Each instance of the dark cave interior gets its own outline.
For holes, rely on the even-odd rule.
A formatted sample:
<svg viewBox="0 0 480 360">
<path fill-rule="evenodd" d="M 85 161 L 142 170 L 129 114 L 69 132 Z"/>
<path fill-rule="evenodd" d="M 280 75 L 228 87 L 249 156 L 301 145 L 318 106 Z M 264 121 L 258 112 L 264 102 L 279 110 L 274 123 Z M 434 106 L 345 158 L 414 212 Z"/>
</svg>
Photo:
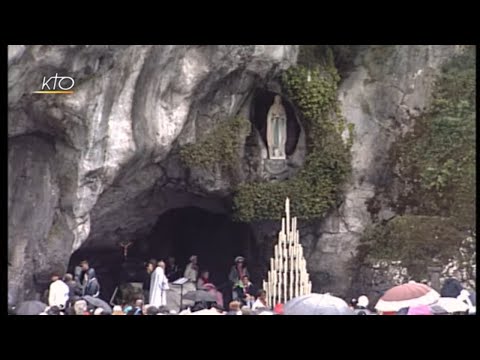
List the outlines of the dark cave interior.
<svg viewBox="0 0 480 360">
<path fill-rule="evenodd" d="M 76 265 L 82 260 L 86 259 L 95 270 L 101 286 L 101 298 L 109 300 L 116 286 L 122 283 L 143 281 L 145 274 L 144 265 L 149 259 L 164 260 L 173 255 L 183 274 L 190 255 L 197 255 L 200 270 L 208 269 L 210 273 L 210 278 L 217 287 L 227 287 L 228 274 L 236 256 L 241 255 L 247 257 L 247 265 L 252 276 L 252 281 L 260 285 L 262 276 L 255 271 L 255 262 L 258 257 L 255 247 L 255 241 L 251 230 L 248 224 L 233 222 L 228 214 L 218 214 L 196 207 L 183 207 L 169 210 L 160 215 L 157 222 L 147 237 L 135 239 L 125 259 L 122 247 L 110 248 L 103 248 L 90 244 L 86 247 L 82 247 L 71 256 L 67 272 L 73 273 Z"/>
</svg>

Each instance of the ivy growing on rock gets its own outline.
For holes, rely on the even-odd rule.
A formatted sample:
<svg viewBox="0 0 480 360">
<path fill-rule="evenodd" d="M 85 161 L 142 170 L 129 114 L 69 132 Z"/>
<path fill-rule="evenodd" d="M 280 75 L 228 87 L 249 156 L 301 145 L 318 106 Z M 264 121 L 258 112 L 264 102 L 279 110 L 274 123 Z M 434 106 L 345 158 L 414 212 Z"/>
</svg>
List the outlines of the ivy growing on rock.
<svg viewBox="0 0 480 360">
<path fill-rule="evenodd" d="M 324 217 L 329 208 L 340 200 L 341 188 L 350 172 L 350 149 L 352 141 L 353 129 L 352 125 L 346 126 L 346 122 L 341 115 L 337 100 L 337 86 L 340 78 L 333 62 L 333 54 L 328 50 L 325 55 L 319 59 L 315 53 L 309 60 L 308 65 L 301 65 L 288 69 L 283 76 L 283 86 L 289 96 L 301 112 L 303 123 L 307 136 L 307 156 L 303 167 L 295 177 L 281 182 L 251 182 L 240 185 L 236 192 L 234 199 L 234 213 L 237 220 L 247 222 L 258 220 L 278 219 L 282 216 L 285 198 L 290 196 L 293 213 L 298 217 L 306 220 Z M 346 129 L 351 136 L 345 143 L 342 138 L 342 134 Z"/>
<path fill-rule="evenodd" d="M 463 241 L 468 237 L 475 237 L 476 216 L 475 161 L 476 140 L 475 135 L 476 118 L 475 89 L 475 48 L 471 47 L 446 63 L 436 80 L 431 107 L 417 119 L 413 131 L 408 134 L 393 147 L 390 155 L 393 160 L 396 173 L 403 188 L 399 197 L 393 204 L 398 212 L 403 215 L 385 224 L 378 224 L 364 234 L 359 251 L 359 258 L 365 261 L 370 257 L 401 261 L 417 279 L 427 277 L 427 265 L 436 257 L 443 262 L 456 255 Z"/>
<path fill-rule="evenodd" d="M 242 117 L 237 117 L 219 124 L 203 139 L 195 143 L 185 145 L 180 150 L 180 156 L 185 165 L 189 167 L 202 167 L 206 169 L 210 169 L 216 165 L 220 165 L 222 169 L 231 169 L 239 160 L 239 148 L 243 139 L 241 134 L 250 129 L 250 122 L 246 119 Z"/>
</svg>

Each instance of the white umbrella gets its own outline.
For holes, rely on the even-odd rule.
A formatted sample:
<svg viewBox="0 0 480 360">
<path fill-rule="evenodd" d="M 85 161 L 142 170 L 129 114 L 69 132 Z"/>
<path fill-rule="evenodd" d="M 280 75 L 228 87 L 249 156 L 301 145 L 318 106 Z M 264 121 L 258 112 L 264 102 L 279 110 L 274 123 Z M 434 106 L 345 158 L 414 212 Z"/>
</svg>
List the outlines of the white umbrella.
<svg viewBox="0 0 480 360">
<path fill-rule="evenodd" d="M 347 303 L 342 299 L 328 294 L 320 294 L 313 293 L 297 297 L 287 302 L 284 307 L 284 315 L 354 315 L 354 312 L 349 308 Z"/>
<path fill-rule="evenodd" d="M 445 311 L 449 313 L 461 312 L 465 312 L 470 308 L 467 304 L 460 300 L 456 298 L 444 297 L 440 297 L 438 301 L 431 305 L 437 305 L 444 309 Z"/>
<path fill-rule="evenodd" d="M 194 312 L 189 315 L 224 315 L 220 313 L 217 310 L 212 308 L 213 309 L 206 309 Z"/>
</svg>

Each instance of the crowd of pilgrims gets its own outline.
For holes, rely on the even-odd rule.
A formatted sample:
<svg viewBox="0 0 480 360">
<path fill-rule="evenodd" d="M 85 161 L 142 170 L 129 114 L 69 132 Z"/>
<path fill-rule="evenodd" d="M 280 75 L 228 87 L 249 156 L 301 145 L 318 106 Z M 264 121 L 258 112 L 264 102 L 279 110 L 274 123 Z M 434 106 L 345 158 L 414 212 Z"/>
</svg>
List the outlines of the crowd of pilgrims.
<svg viewBox="0 0 480 360">
<path fill-rule="evenodd" d="M 192 255 L 184 271 L 179 268 L 173 257 L 169 257 L 166 262 L 152 259 L 146 263 L 142 288 L 143 293 L 119 305 L 114 306 L 113 310 L 106 302 L 99 299 L 100 291 L 100 285 L 94 270 L 85 259 L 76 267 L 74 276 L 68 273 L 63 276 L 58 272 L 53 272 L 47 296 L 48 300 L 48 307 L 38 314 L 43 315 L 168 315 L 176 314 L 235 315 L 268 315 L 283 314 L 283 304 L 277 304 L 272 308 L 268 308 L 265 290 L 256 287 L 250 280 L 250 275 L 243 256 L 236 257 L 228 275 L 228 284 L 231 297 L 228 306 L 224 306 L 223 295 L 211 281 L 209 271 L 205 269 L 200 270 L 197 256 Z M 195 301 L 193 306 L 186 306 L 178 311 L 168 306 L 166 294 L 170 285 L 179 279 L 190 284 L 195 285 L 196 291 L 206 291 L 212 295 L 209 301 Z M 350 299 L 349 304 L 350 308 L 356 315 L 374 315 L 375 311 L 369 305 L 369 299 L 363 295 L 356 299 Z M 442 296 L 454 297 L 465 292 L 457 279 L 449 279 L 442 288 Z"/>
</svg>

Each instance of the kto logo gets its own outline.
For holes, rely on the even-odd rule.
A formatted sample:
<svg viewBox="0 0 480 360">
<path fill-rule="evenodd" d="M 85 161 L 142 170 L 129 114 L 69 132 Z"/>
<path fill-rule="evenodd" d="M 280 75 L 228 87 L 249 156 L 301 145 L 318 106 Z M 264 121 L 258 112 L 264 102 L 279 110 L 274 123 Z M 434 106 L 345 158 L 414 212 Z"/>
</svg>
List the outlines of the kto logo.
<svg viewBox="0 0 480 360">
<path fill-rule="evenodd" d="M 41 94 L 71 94 L 75 92 L 71 89 L 75 86 L 75 81 L 72 77 L 62 76 L 58 76 L 58 73 L 48 79 L 44 75 L 41 90 L 37 91 L 34 91 L 34 93 Z"/>
</svg>

